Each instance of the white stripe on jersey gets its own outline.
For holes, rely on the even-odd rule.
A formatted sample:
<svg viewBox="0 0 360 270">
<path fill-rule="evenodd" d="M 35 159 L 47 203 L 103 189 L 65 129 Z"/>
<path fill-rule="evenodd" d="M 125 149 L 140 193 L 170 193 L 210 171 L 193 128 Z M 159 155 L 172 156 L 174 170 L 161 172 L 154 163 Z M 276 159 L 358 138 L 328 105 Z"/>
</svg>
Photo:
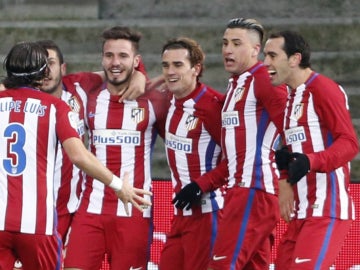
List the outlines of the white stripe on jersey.
<svg viewBox="0 0 360 270">
<path fill-rule="evenodd" d="M 76 91 L 76 92 L 79 96 L 81 100 L 83 107 L 84 111 L 84 115 L 87 115 L 87 105 L 86 107 L 87 101 L 87 95 L 86 91 L 81 87 L 81 85 L 77 82 L 74 83 Z M 86 117 L 85 118 L 86 120 Z"/>
<path fill-rule="evenodd" d="M 53 188 L 54 181 L 53 176 L 54 178 L 55 155 L 48 158 L 47 163 L 47 170 L 46 175 L 47 187 L 46 210 L 47 208 L 46 219 L 46 234 L 53 235 L 54 227 L 53 229 L 54 223 L 54 214 L 56 213 L 54 210 L 55 205 L 54 194 L 54 186 Z M 48 136 L 48 141 L 49 139 L 47 153 L 52 153 L 56 154 L 54 150 L 57 144 L 57 136 L 51 136 L 52 134 L 56 134 L 55 124 L 53 125 L 49 125 Z M 49 123 L 56 123 L 56 110 L 52 104 L 49 109 L 50 109 L 50 114 Z"/>
<path fill-rule="evenodd" d="M 105 186 L 104 184 L 97 180 L 92 182 L 92 186 L 93 190 L 90 195 L 88 210 L 91 213 L 100 214 L 102 209 L 97 204 L 103 201 Z M 101 109 L 108 108 L 109 100 L 110 95 L 108 91 L 101 91 L 101 92 L 96 103 L 96 111 Z M 99 115 L 95 118 L 95 122 L 94 124 L 97 129 L 106 129 L 106 118 L 107 114 L 104 113 Z M 96 156 L 106 167 L 106 147 L 99 150 L 99 147 L 95 147 L 96 149 Z M 97 203 L 92 203 L 96 201 Z"/>
<path fill-rule="evenodd" d="M 341 181 L 338 179 L 344 179 L 344 176 L 342 168 L 339 168 L 335 170 L 336 176 L 337 174 L 337 180 L 338 178 L 337 184 L 339 187 L 339 193 L 340 201 L 342 202 L 340 205 L 340 218 L 343 219 L 347 219 L 348 217 L 348 212 L 349 206 L 348 195 L 346 191 L 345 185 L 345 181 Z M 353 213 L 355 212 L 354 210 Z"/>
<path fill-rule="evenodd" d="M 4 221 L 0 223 L 0 229 L 2 232 L 5 228 L 5 222 L 7 206 L 8 198 L 8 194 L 6 191 L 8 190 L 8 186 L 7 173 L 6 175 L 5 170 L 3 167 L 3 162 L 1 162 L 0 167 L 1 167 L 0 174 L 0 185 L 4 187 L 2 188 L 4 189 L 0 188 L 0 206 L 1 204 L 0 211 L 0 221 Z M 9 122 L 9 118 L 10 112 L 9 110 L 1 112 L 1 117 L 3 121 Z M 0 149 L 7 149 L 7 140 L 1 138 L 0 142 Z M 3 136 L 6 125 L 0 125 L 0 136 L 2 137 Z M 12 99 L 12 98 L 8 97 L 10 98 L 4 98 L 0 99 L 6 104 L 9 104 Z M 4 159 L 8 157 L 3 156 L 4 151 L 0 151 L 0 159 L 1 161 L 6 160 Z"/>
<path fill-rule="evenodd" d="M 244 187 L 250 187 L 252 181 L 250 181 L 253 177 L 253 166 L 255 162 L 256 153 L 257 145 L 257 138 L 253 135 L 258 133 L 258 128 L 256 116 L 256 111 L 254 108 L 256 102 L 256 98 L 254 92 L 253 80 L 250 86 L 248 93 L 245 104 L 244 112 L 244 119 L 245 123 L 243 125 L 246 127 L 252 127 L 250 128 L 245 128 L 246 138 L 245 137 L 246 143 L 246 149 L 245 158 L 243 166 L 242 182 L 245 183 Z M 246 76 L 240 76 L 245 80 L 249 76 L 251 76 L 251 73 L 247 72 Z M 240 83 L 241 87 L 244 83 L 243 81 L 239 82 L 238 80 L 238 84 Z M 252 112 L 250 113 L 245 113 L 246 112 Z M 235 170 L 237 168 L 232 168 Z"/>
<path fill-rule="evenodd" d="M 23 185 L 22 204 L 24 208 L 25 204 L 27 208 L 33 209 L 37 208 L 37 167 L 37 146 L 34 142 L 34 140 L 30 140 L 27 138 L 25 138 L 25 142 L 24 149 L 25 153 L 35 153 L 32 155 L 32 159 L 27 158 L 26 162 L 26 166 L 22 176 L 23 176 Z M 33 211 L 22 211 L 21 224 L 21 232 L 28 233 L 34 233 L 36 225 L 36 215 L 33 215 Z M 34 113 L 25 113 L 24 124 L 23 124 L 26 130 L 32 130 L 34 135 L 32 136 L 35 138 L 38 131 L 38 115 Z M 35 100 L 30 98 L 26 101 L 37 104 L 40 104 L 40 100 Z M 26 135 L 30 137 L 27 133 Z"/>
<path fill-rule="evenodd" d="M 273 165 L 276 166 L 276 164 L 271 164 L 268 167 L 269 161 L 270 152 L 273 150 L 273 145 L 270 145 L 269 142 L 273 142 L 275 137 L 276 139 L 278 135 L 278 132 L 274 124 L 271 122 L 266 130 L 264 137 L 263 143 L 262 152 L 263 153 L 261 158 L 263 166 L 262 165 L 263 174 L 263 178 L 265 189 L 268 193 L 275 194 L 274 180 L 272 175 L 273 171 L 273 169 L 272 171 Z"/>
</svg>

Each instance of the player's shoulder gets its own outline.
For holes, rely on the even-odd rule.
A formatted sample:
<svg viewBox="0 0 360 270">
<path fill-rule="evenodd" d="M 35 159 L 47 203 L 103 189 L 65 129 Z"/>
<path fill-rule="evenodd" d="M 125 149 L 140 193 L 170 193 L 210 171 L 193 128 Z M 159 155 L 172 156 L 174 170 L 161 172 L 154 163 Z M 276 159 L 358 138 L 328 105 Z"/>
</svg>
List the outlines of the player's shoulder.
<svg viewBox="0 0 360 270">
<path fill-rule="evenodd" d="M 160 100 L 169 101 L 170 99 L 170 95 L 169 91 L 160 91 L 156 89 L 152 89 L 150 90 L 144 91 L 146 92 L 137 99 L 141 100 L 146 99 L 151 101 L 156 100 Z"/>
<path fill-rule="evenodd" d="M 214 103 L 219 104 L 221 107 L 223 103 L 225 98 L 225 94 L 215 89 L 208 85 L 201 83 L 203 84 L 200 84 L 201 89 L 202 89 L 206 90 L 203 95 L 203 97 L 198 101 L 202 100 L 202 102 L 208 103 L 209 106 L 207 107 L 211 107 L 211 104 Z"/>
<path fill-rule="evenodd" d="M 102 79 L 100 75 L 92 72 L 76 72 L 78 73 L 73 73 L 65 75 L 62 78 L 62 82 L 63 82 L 65 86 L 71 86 L 75 83 L 87 83 L 85 84 L 94 83 L 101 83 L 102 81 Z"/>
<path fill-rule="evenodd" d="M 322 74 L 318 73 L 314 73 L 311 75 L 315 77 L 314 78 L 308 86 L 314 88 L 314 90 L 320 90 L 324 88 L 322 87 L 337 87 L 339 86 L 335 81 L 328 77 Z"/>
</svg>

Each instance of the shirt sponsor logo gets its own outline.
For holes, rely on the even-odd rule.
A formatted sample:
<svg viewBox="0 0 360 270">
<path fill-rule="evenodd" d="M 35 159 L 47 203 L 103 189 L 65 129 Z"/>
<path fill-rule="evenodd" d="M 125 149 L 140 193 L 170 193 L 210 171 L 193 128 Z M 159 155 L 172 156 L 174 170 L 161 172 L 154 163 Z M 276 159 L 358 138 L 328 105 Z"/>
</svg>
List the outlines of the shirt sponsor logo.
<svg viewBox="0 0 360 270">
<path fill-rule="evenodd" d="M 192 151 L 192 139 L 188 138 L 181 137 L 167 132 L 165 138 L 165 143 L 166 147 L 175 151 L 181 151 L 187 153 L 191 153 Z"/>
<path fill-rule="evenodd" d="M 120 145 L 139 146 L 141 141 L 141 135 L 140 131 L 123 130 L 119 129 L 104 129 L 102 130 L 94 130 L 93 132 L 92 139 L 92 143 L 95 145 Z"/>
<path fill-rule="evenodd" d="M 227 112 L 222 112 L 222 127 L 235 127 L 240 125 L 240 123 L 238 111 L 229 111 Z"/>
<path fill-rule="evenodd" d="M 131 117 L 132 121 L 136 122 L 134 123 L 139 123 L 143 121 L 145 117 L 145 112 L 144 108 L 132 108 L 131 113 Z"/>
<path fill-rule="evenodd" d="M 300 126 L 301 127 L 295 127 L 287 130 L 286 129 L 284 135 L 285 133 L 286 144 L 290 145 L 292 144 L 301 143 L 306 141 L 306 137 L 304 127 Z"/>
</svg>

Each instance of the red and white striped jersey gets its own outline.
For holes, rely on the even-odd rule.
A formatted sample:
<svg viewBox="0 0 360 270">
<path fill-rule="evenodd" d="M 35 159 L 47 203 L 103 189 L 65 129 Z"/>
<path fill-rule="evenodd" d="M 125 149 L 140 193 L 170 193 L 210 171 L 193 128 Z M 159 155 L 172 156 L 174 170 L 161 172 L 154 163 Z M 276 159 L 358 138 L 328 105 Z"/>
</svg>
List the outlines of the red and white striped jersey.
<svg viewBox="0 0 360 270">
<path fill-rule="evenodd" d="M 274 161 L 274 153 L 275 143 L 279 134 L 273 122 L 278 122 L 277 126 L 281 127 L 282 117 L 286 102 L 286 91 L 282 88 L 276 88 L 272 87 L 270 81 L 267 68 L 260 62 L 244 73 L 230 78 L 229 85 L 222 113 L 222 146 L 227 162 L 227 167 L 229 175 L 229 187 L 237 186 L 262 190 L 271 194 L 277 194 L 278 184 L 277 186 L 278 175 Z"/>
<path fill-rule="evenodd" d="M 172 98 L 166 122 L 166 129 L 165 143 L 168 162 L 171 172 L 173 188 L 175 193 L 179 192 L 182 188 L 203 174 L 211 170 L 217 165 L 221 158 L 221 150 L 220 146 L 221 138 L 221 112 L 223 101 L 223 95 L 203 84 L 199 83 L 194 91 L 186 97 L 179 99 Z M 175 215 L 190 215 L 215 211 L 223 207 L 223 198 L 219 189 L 215 191 L 204 193 L 202 198 L 201 207 L 193 207 L 189 210 L 179 210 L 175 207 Z"/>
<path fill-rule="evenodd" d="M 303 84 L 293 90 L 289 89 L 290 93 L 285 113 L 284 130 L 285 142 L 293 152 L 305 153 L 309 158 L 312 170 L 295 185 L 296 216 L 300 219 L 312 216 L 317 217 L 324 216 L 343 219 L 349 219 L 354 218 L 354 206 L 349 194 L 350 168 L 350 161 L 358 152 L 358 142 L 348 109 L 347 97 L 343 89 L 329 78 L 313 72 L 309 79 Z"/>
<path fill-rule="evenodd" d="M 71 137 L 77 137 L 75 116 L 64 102 L 59 99 L 48 94 L 29 88 L 21 88 L 19 89 L 11 89 L 0 92 L 0 158 L 1 162 L 0 177 L 0 230 L 34 234 L 43 234 L 52 235 L 55 231 L 55 222 L 54 173 L 56 149 L 58 139 L 62 142 Z"/>
<path fill-rule="evenodd" d="M 54 180 L 55 180 L 55 190 L 57 215 L 61 215 L 70 213 L 74 213 L 78 205 L 83 175 L 82 171 L 72 163 L 59 142 L 56 160 Z M 72 111 L 78 116 L 77 130 L 80 137 L 84 140 L 85 131 L 85 113 L 87 98 L 86 92 L 90 91 L 101 86 L 102 82 L 102 78 L 96 74 L 88 72 L 83 72 L 62 76 L 63 89 L 61 99 L 67 103 Z"/>
<path fill-rule="evenodd" d="M 89 128 L 89 141 L 91 150 L 102 163 L 116 175 L 122 177 L 125 172 L 129 172 L 129 178 L 130 182 L 134 187 L 149 190 L 151 189 L 151 150 L 155 140 L 157 130 L 163 137 L 166 116 L 166 112 L 168 108 L 168 99 L 161 93 L 157 91 L 148 91 L 142 96 L 134 101 L 126 101 L 119 103 L 119 96 L 113 95 L 103 86 L 94 91 L 88 93 L 87 116 Z M 87 176 L 78 211 L 86 211 L 90 213 L 101 214 L 108 214 L 120 216 L 127 216 L 124 210 L 123 203 L 119 200 L 114 191 L 110 188 L 88 176 Z M 136 209 L 129 205 L 130 215 L 134 215 L 150 217 L 151 213 L 151 208 L 149 207 L 142 213 Z"/>
</svg>

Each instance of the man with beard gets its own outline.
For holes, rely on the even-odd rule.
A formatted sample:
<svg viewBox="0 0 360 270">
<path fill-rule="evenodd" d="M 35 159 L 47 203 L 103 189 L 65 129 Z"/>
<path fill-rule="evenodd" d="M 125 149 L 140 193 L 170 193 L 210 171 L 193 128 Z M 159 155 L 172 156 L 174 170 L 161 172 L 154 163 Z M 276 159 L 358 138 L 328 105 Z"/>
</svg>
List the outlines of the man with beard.
<svg viewBox="0 0 360 270">
<path fill-rule="evenodd" d="M 114 194 L 124 203 L 125 213 L 129 212 L 129 202 L 142 213 L 145 205 L 152 204 L 140 196 L 143 194 L 150 195 L 148 191 L 134 188 L 128 181 L 128 173 L 125 173 L 123 179 L 116 176 L 109 170 L 85 148 L 76 131 L 77 125 L 74 115 L 63 101 L 50 95 L 40 92 L 39 88 L 49 73 L 49 69 L 47 65 L 47 51 L 38 44 L 33 42 L 20 42 L 13 47 L 5 58 L 4 65 L 7 75 L 3 82 L 6 90 L 0 92 L 0 117 L 1 121 L 0 154 L 1 158 L 0 181 L 0 243 L 0 269 L 10 269 L 14 264 L 16 257 L 20 259 L 26 269 L 60 269 L 61 249 L 61 243 L 56 228 L 55 202 L 53 197 L 55 160 L 57 141 L 60 140 L 71 161 L 86 173 L 99 180 L 105 185 L 109 186 Z"/>
<path fill-rule="evenodd" d="M 265 58 L 264 63 L 269 71 L 271 82 L 274 86 L 286 84 L 288 91 L 288 100 L 285 111 L 284 124 L 282 134 L 284 147 L 276 152 L 276 163 L 281 173 L 279 184 L 279 199 L 281 215 L 288 224 L 287 230 L 280 241 L 277 257 L 275 264 L 276 269 L 306 270 L 319 269 L 329 269 L 334 262 L 349 231 L 355 215 L 354 204 L 349 194 L 350 174 L 350 162 L 360 150 L 357 135 L 352 123 L 349 111 L 348 98 L 343 88 L 328 77 L 318 73 L 311 68 L 310 47 L 306 40 L 297 32 L 287 30 L 271 34 L 266 43 L 264 49 Z M 306 239 L 311 239 L 310 246 Z"/>
<path fill-rule="evenodd" d="M 151 190 L 151 180 L 150 165 L 151 149 L 158 130 L 163 137 L 167 105 L 166 96 L 158 91 L 147 91 L 145 95 L 133 101 L 118 102 L 120 93 L 128 87 L 134 75 L 135 68 L 139 65 L 141 57 L 138 53 L 141 35 L 125 27 L 116 26 L 105 30 L 102 35 L 103 40 L 102 65 L 105 73 L 106 81 L 99 87 L 88 93 L 86 115 L 89 128 L 89 142 L 91 151 L 96 155 L 98 159 L 116 175 L 123 175 L 128 172 L 131 185 L 147 190 Z M 125 212 L 119 201 L 106 186 L 97 184 L 94 178 L 86 176 L 80 204 L 72 223 L 65 259 L 65 269 L 100 269 L 105 252 L 109 257 L 109 262 L 112 269 L 126 270 L 131 269 L 146 269 L 149 257 L 152 231 L 151 220 L 151 207 L 144 207 L 143 212 L 137 210 L 129 205 L 129 213 Z"/>
<path fill-rule="evenodd" d="M 80 72 L 66 75 L 66 64 L 62 52 L 56 43 L 51 40 L 41 40 L 36 42 L 48 51 L 48 59 L 49 75 L 40 87 L 41 91 L 48 93 L 61 99 L 66 102 L 77 117 L 77 130 L 80 137 L 84 140 L 86 131 L 85 124 L 85 111 L 87 99 L 87 93 L 101 86 L 105 79 L 104 72 Z M 58 220 L 57 229 L 61 236 L 64 246 L 65 244 L 66 236 L 71 223 L 72 218 L 78 204 L 81 190 L 81 185 L 83 177 L 83 173 L 71 162 L 59 143 L 59 147 L 57 153 L 54 180 L 55 178 L 55 195 L 57 206 L 57 212 Z M 131 81 L 132 87 L 121 93 L 119 101 L 126 99 L 131 99 L 144 93 L 145 87 L 145 77 L 141 72 L 145 73 L 144 65 L 139 65 L 140 71 L 135 71 L 134 75 L 135 79 Z"/>
</svg>

